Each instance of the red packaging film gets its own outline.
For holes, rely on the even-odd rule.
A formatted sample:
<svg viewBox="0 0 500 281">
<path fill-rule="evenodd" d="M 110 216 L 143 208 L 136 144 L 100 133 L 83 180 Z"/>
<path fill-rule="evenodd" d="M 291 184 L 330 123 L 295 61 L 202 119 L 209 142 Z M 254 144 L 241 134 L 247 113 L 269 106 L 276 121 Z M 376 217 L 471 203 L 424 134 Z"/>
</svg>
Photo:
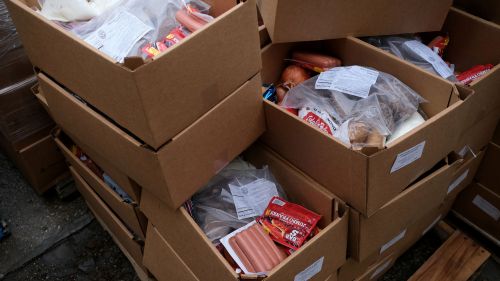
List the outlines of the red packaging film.
<svg viewBox="0 0 500 281">
<path fill-rule="evenodd" d="M 427 46 L 437 53 L 438 55 L 442 57 L 445 49 L 449 43 L 449 39 L 450 40 L 448 35 L 444 36 L 438 36 L 431 41 Z"/>
<path fill-rule="evenodd" d="M 466 85 L 470 84 L 472 82 L 476 79 L 484 75 L 485 74 L 494 67 L 492 64 L 488 64 L 484 65 L 477 65 L 468 70 L 461 73 L 456 76 L 458 81 Z"/>
<path fill-rule="evenodd" d="M 265 230 L 271 237 L 274 241 L 287 247 L 296 250 L 302 246 L 310 237 L 310 235 L 315 229 L 318 222 L 321 218 L 321 216 L 299 205 L 288 202 L 278 197 L 273 197 L 270 202 L 263 215 L 258 220 Z"/>
</svg>

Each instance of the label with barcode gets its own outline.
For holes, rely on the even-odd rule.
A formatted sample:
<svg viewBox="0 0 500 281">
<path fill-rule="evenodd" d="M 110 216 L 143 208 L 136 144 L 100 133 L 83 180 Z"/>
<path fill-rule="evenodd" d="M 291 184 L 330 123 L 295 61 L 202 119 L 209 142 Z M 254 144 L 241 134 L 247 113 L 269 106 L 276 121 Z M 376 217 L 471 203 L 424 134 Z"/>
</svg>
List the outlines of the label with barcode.
<svg viewBox="0 0 500 281">
<path fill-rule="evenodd" d="M 339 67 L 331 69 L 321 73 L 316 81 L 315 88 L 319 90 L 332 90 L 359 97 L 364 98 L 368 97 L 371 88 L 376 82 L 380 72 L 360 66 L 350 66 L 348 67 Z"/>
<path fill-rule="evenodd" d="M 447 78 L 453 75 L 453 72 L 443 59 L 431 49 L 427 46 L 420 42 L 416 40 L 413 40 L 403 43 L 416 54 L 426 61 L 431 64 L 437 73 L 443 78 Z"/>
</svg>

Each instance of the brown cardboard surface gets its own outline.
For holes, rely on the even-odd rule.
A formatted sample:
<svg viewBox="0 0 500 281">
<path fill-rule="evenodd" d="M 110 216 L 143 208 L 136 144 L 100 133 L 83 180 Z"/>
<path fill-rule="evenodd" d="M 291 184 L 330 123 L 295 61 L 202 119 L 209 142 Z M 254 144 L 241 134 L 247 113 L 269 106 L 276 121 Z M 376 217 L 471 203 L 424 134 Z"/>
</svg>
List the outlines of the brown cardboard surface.
<svg viewBox="0 0 500 281">
<path fill-rule="evenodd" d="M 483 0 L 479 1 L 473 0 L 455 0 L 453 4 L 456 7 L 487 20 L 500 24 L 500 13 L 497 12 L 500 10 L 500 2 L 493 0 Z"/>
<path fill-rule="evenodd" d="M 491 141 L 496 144 L 499 145 L 500 145 L 500 123 L 498 123 L 496 129 L 494 133 L 494 135 Z"/>
<path fill-rule="evenodd" d="M 49 21 L 33 10 L 22 0 L 8 0 L 7 5 L 27 53 L 34 65 L 64 85 L 148 144 L 156 149 L 163 145 L 229 95 L 258 72 L 261 66 L 259 56 L 259 40 L 255 0 L 250 0 L 238 3 L 230 0 L 213 0 L 207 1 L 212 7 L 212 13 L 218 18 L 170 49 L 155 60 L 132 70 L 116 63 L 69 32 Z"/>
<path fill-rule="evenodd" d="M 265 129 L 265 125 L 260 90 L 261 83 L 258 75 L 244 84 L 236 91 L 157 151 L 149 148 L 80 101 L 43 75 L 39 78 L 45 81 L 46 87 L 43 92 L 48 102 L 50 111 L 57 124 L 84 149 L 90 148 L 140 185 L 154 194 L 173 208 L 177 208 L 209 180 L 213 176 L 261 135 Z"/>
<path fill-rule="evenodd" d="M 499 172 L 500 164 L 500 146 L 493 143 L 490 143 L 485 154 L 484 159 L 476 175 L 476 179 L 480 184 L 496 194 L 500 196 L 500 176 Z"/>
<path fill-rule="evenodd" d="M 391 255 L 382 260 L 368 268 L 368 270 L 358 278 L 354 279 L 357 281 L 365 281 L 376 280 L 380 277 L 386 272 L 393 266 L 397 259 L 397 256 L 393 255 Z"/>
<path fill-rule="evenodd" d="M 495 127 L 500 119 L 500 108 L 498 111 L 494 110 L 489 113 L 482 119 L 473 124 L 472 126 L 462 131 L 459 143 L 455 151 L 460 151 L 466 145 L 473 150 L 477 151 L 488 145 L 493 136 L 495 129 Z"/>
<path fill-rule="evenodd" d="M 362 36 L 420 32 L 439 30 L 442 25 L 448 9 L 453 2 L 449 0 L 430 1 L 412 0 L 401 1 L 393 0 L 382 0 L 375 2 L 367 0 L 357 1 L 325 0 L 312 1 L 290 0 L 263 0 L 258 3 L 265 24 L 268 28 L 273 42 L 285 42 L 308 41 L 341 38 L 350 35 Z"/>
<path fill-rule="evenodd" d="M 475 225 L 489 234 L 496 239 L 500 239 L 500 225 L 498 216 L 500 215 L 500 196 L 478 183 L 474 183 L 467 187 L 458 197 L 452 209 L 463 216 Z"/>
<path fill-rule="evenodd" d="M 136 262 L 137 264 L 141 265 L 143 256 L 142 251 L 142 246 L 137 243 L 134 239 L 134 236 L 113 213 L 85 181 L 71 166 L 70 168 L 71 173 L 75 181 L 77 187 L 96 217 L 103 221 L 107 230 L 113 234 L 113 235 L 128 252 Z"/>
<path fill-rule="evenodd" d="M 136 202 L 128 203 L 126 202 L 117 194 L 100 178 L 86 166 L 73 154 L 60 136 L 56 136 L 55 142 L 69 163 L 73 168 L 88 184 L 99 196 L 124 224 L 136 235 L 141 239 L 145 239 L 147 223 L 142 223 L 145 219 L 138 207 Z M 99 163 L 92 159 L 104 172 L 108 173 Z"/>
<path fill-rule="evenodd" d="M 200 280 L 190 271 L 188 266 L 182 261 L 169 244 L 161 235 L 153 225 L 149 224 L 148 229 L 148 234 L 145 246 L 144 257 L 144 264 L 152 273 L 158 281 L 182 280 L 183 281 L 196 281 Z"/>
<path fill-rule="evenodd" d="M 256 164 L 263 163 L 268 163 L 271 169 L 285 191 L 291 191 L 290 196 L 299 202 L 303 202 L 305 207 L 325 216 L 332 214 L 334 220 L 320 224 L 321 232 L 270 272 L 269 276 L 264 280 L 293 280 L 295 276 L 323 257 L 322 270 L 310 280 L 324 280 L 345 262 L 347 239 L 348 212 L 345 206 L 333 196 L 310 179 L 302 175 L 300 171 L 283 161 L 274 153 L 261 146 L 255 146 L 248 151 L 248 159 Z M 141 204 L 143 211 L 161 235 L 171 246 L 197 277 L 204 280 L 222 281 L 227 280 L 237 280 L 237 276 L 190 216 L 184 208 L 173 211 L 146 190 L 144 189 Z M 298 180 L 282 181 L 286 178 Z M 313 203 L 311 199 L 318 200 Z"/>
<path fill-rule="evenodd" d="M 45 132 L 45 136 L 37 136 L 31 139 L 31 143 L 21 148 L 15 146 L 11 143 L 0 133 L 0 145 L 22 173 L 25 178 L 38 194 L 44 193 L 56 184 L 58 180 L 64 177 L 68 177 L 68 171 L 62 155 L 58 150 L 50 135 Z"/>
<path fill-rule="evenodd" d="M 394 75 L 429 101 L 421 106 L 430 118 L 423 124 L 385 149 L 370 156 L 359 153 L 349 149 L 343 144 L 272 103 L 265 101 L 265 111 L 268 130 L 263 137 L 263 141 L 285 158 L 356 209 L 366 215 L 374 214 L 378 209 L 398 194 L 412 182 L 451 152 L 459 139 L 461 124 L 456 120 L 468 108 L 468 104 L 458 98 L 448 107 L 450 97 L 458 97 L 457 90 L 451 83 L 445 82 L 423 71 L 415 71 L 410 65 L 402 63 L 380 50 L 359 43 L 357 39 L 351 38 L 301 44 L 276 44 L 264 48 L 262 53 L 263 63 L 262 77 L 264 83 L 273 83 L 278 80 L 285 63 L 284 59 L 289 56 L 292 49 L 322 50 L 343 60 L 344 65 L 351 65 L 355 64 L 369 66 Z M 400 170 L 390 173 L 391 168 L 398 154 L 414 147 L 425 141 L 424 153 L 421 158 Z M 468 91 L 469 97 L 474 95 Z"/>
</svg>

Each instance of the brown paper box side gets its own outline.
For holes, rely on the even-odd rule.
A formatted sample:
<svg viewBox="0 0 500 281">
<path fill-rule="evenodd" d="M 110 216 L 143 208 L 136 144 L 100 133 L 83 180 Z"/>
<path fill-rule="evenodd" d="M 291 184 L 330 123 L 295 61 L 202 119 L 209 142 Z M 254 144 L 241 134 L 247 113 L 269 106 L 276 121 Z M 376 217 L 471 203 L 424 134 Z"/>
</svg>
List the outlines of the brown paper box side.
<svg viewBox="0 0 500 281">
<path fill-rule="evenodd" d="M 476 175 L 476 178 L 479 183 L 493 192 L 498 195 L 500 195 L 500 177 L 499 173 L 500 165 L 500 146 L 494 143 L 490 143 L 485 154 L 484 159 Z"/>
</svg>

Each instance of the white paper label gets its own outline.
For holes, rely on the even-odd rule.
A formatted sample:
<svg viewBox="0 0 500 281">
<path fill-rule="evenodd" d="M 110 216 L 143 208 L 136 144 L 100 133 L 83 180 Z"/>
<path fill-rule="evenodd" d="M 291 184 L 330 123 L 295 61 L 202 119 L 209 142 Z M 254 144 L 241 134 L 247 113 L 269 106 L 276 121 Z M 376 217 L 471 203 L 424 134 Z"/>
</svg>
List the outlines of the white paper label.
<svg viewBox="0 0 500 281">
<path fill-rule="evenodd" d="M 441 220 L 442 216 L 443 215 L 439 215 L 426 229 L 422 232 L 422 236 L 424 235 L 431 229 Z"/>
<path fill-rule="evenodd" d="M 319 259 L 311 265 L 301 272 L 299 273 L 295 276 L 294 281 L 305 281 L 309 280 L 313 277 L 320 272 L 321 272 L 324 259 L 324 257 L 322 257 Z"/>
<path fill-rule="evenodd" d="M 453 75 L 453 73 L 449 66 L 445 63 L 441 57 L 434 52 L 428 47 L 420 42 L 416 40 L 412 40 L 404 43 L 406 46 L 419 56 L 431 64 L 438 74 L 444 78 L 447 78 Z"/>
<path fill-rule="evenodd" d="M 377 277 L 391 265 L 392 261 L 392 259 L 390 259 L 376 269 L 370 277 L 370 280 L 372 280 Z"/>
<path fill-rule="evenodd" d="M 493 205 L 485 199 L 479 195 L 476 195 L 472 202 L 475 205 L 480 209 L 491 217 L 496 221 L 498 221 L 500 217 L 500 210 Z"/>
<path fill-rule="evenodd" d="M 425 147 L 425 140 L 417 145 L 399 154 L 398 155 L 391 169 L 391 173 L 392 173 L 408 165 L 421 158 L 422 155 Z"/>
<path fill-rule="evenodd" d="M 404 238 L 405 235 L 407 230 L 405 229 L 395 237 L 381 247 L 380 251 L 380 255 L 382 253 L 389 248 L 395 244 L 403 238 Z"/>
<path fill-rule="evenodd" d="M 448 188 L 447 194 L 449 194 L 458 186 L 467 178 L 469 171 L 469 169 L 468 169 L 463 173 L 450 184 Z"/>
<path fill-rule="evenodd" d="M 240 220 L 259 216 L 263 214 L 268 205 L 270 200 L 275 196 L 278 196 L 276 185 L 272 182 L 265 179 L 260 179 L 242 186 L 238 186 L 229 184 L 229 186 L 234 202 L 238 218 Z"/>
<path fill-rule="evenodd" d="M 121 11 L 116 13 L 101 26 L 84 39 L 88 43 L 111 57 L 118 62 L 123 62 L 124 58 L 128 55 L 135 44 L 149 32 L 153 30 L 152 28 L 144 23 L 134 15 L 125 11 Z"/>
<path fill-rule="evenodd" d="M 358 97 L 365 98 L 369 95 L 371 86 L 376 83 L 379 73 L 380 72 L 358 66 L 351 66 L 349 67 L 343 67 L 333 68 L 320 74 L 314 87 L 319 90 L 333 90 Z"/>
</svg>

